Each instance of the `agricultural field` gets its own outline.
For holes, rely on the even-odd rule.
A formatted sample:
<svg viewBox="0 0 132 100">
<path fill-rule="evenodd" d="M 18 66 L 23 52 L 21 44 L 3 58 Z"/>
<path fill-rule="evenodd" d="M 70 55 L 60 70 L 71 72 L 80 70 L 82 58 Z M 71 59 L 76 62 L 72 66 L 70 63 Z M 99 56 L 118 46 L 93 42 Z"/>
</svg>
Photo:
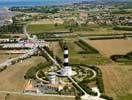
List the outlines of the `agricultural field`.
<svg viewBox="0 0 132 100">
<path fill-rule="evenodd" d="M 131 77 L 132 77 L 131 71 L 132 71 L 131 65 L 122 64 L 118 64 L 114 62 L 111 62 L 100 66 L 99 64 L 98 66 L 101 70 L 103 74 L 103 79 L 105 90 L 106 95 L 108 95 L 112 97 L 114 97 L 115 100 L 131 100 L 132 95 L 132 87 L 131 85 L 132 81 Z M 115 40 L 87 40 L 87 44 L 88 43 L 99 51 L 102 56 L 106 57 L 110 57 L 111 55 L 118 54 L 125 54 L 131 51 L 132 51 L 132 41 L 130 40 L 117 39 Z"/>
<path fill-rule="evenodd" d="M 131 71 L 132 71 L 131 65 L 119 64 L 112 62 L 111 61 L 108 57 L 112 55 L 112 54 L 116 54 L 119 52 L 120 54 L 124 54 L 131 50 L 132 50 L 131 44 L 132 46 L 131 40 L 124 40 L 121 39 L 117 40 L 112 40 L 114 41 L 108 40 L 88 40 L 88 42 L 87 43 L 96 48 L 101 54 L 102 55 L 98 54 L 78 54 L 78 52 L 84 50 L 78 46 L 75 42 L 75 41 L 70 40 L 66 41 L 68 45 L 69 49 L 69 62 L 72 63 L 81 63 L 91 65 L 89 64 L 96 65 L 102 70 L 104 84 L 105 90 L 106 95 L 108 95 L 112 97 L 114 97 L 115 100 L 130 100 L 132 91 L 132 87 L 131 85 L 132 81 L 131 77 L 132 77 Z M 55 50 L 58 52 L 58 56 L 61 57 L 63 57 L 62 49 L 59 47 L 58 46 L 57 42 L 55 42 L 56 48 Z M 90 84 L 90 86 L 96 85 L 94 84 Z M 104 47 L 107 46 L 108 48 Z M 97 44 L 97 46 L 94 45 Z M 106 48 L 106 50 L 103 49 Z M 100 49 L 99 47 L 100 45 Z M 113 49 L 113 53 L 112 51 Z M 71 48 L 73 49 L 70 49 Z"/>
<path fill-rule="evenodd" d="M 125 54 L 131 51 L 132 51 L 132 40 L 117 39 L 113 40 L 115 39 L 111 40 L 93 40 L 91 41 L 87 40 L 87 42 L 97 49 L 99 51 L 100 51 L 101 54 L 107 57 L 109 57 L 116 54 Z"/>
<path fill-rule="evenodd" d="M 0 63 L 2 63 L 8 59 L 9 59 L 19 56 L 21 54 L 0 54 Z"/>
<path fill-rule="evenodd" d="M 119 65 L 115 63 L 111 63 L 109 64 L 108 64 L 100 66 L 99 67 L 101 70 L 103 74 L 103 79 L 105 90 L 106 95 L 108 95 L 114 97 L 115 100 L 131 100 L 132 94 L 131 96 L 132 92 L 132 84 L 131 86 L 132 80 L 132 72 L 131 72 L 132 70 L 131 65 Z"/>
<path fill-rule="evenodd" d="M 25 83 L 27 82 L 24 78 L 24 76 L 27 70 L 31 67 L 36 65 L 41 62 L 45 61 L 46 60 L 42 57 L 38 57 L 40 56 L 36 57 L 33 57 L 25 60 L 21 63 L 22 62 L 16 63 L 16 64 L 9 67 L 5 70 L 1 72 L 0 73 L 1 80 L 0 81 L 1 87 L 0 85 L 0 90 L 3 91 L 19 91 L 19 92 L 23 90 L 24 88 Z"/>
</svg>

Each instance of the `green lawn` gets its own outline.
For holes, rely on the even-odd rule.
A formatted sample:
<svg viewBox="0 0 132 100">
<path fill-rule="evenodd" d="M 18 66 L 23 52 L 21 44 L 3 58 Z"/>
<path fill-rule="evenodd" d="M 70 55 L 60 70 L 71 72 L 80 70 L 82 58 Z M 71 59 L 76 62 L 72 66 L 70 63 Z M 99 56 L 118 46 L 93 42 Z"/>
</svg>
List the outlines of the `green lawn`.
<svg viewBox="0 0 132 100">
<path fill-rule="evenodd" d="M 104 57 L 103 57 L 99 54 L 78 54 L 78 50 L 76 48 L 77 45 L 73 42 L 75 41 L 66 41 L 67 44 L 69 48 L 69 61 L 70 63 L 79 64 L 79 63 L 93 65 L 98 65 L 108 63 L 110 62 L 110 60 Z M 63 51 L 60 49 L 57 56 L 59 56 L 62 60 L 63 58 Z"/>
<path fill-rule="evenodd" d="M 119 96 L 117 100 L 132 100 L 132 94 L 128 94 L 124 96 Z"/>
<path fill-rule="evenodd" d="M 84 24 L 80 26 L 78 25 L 76 25 L 76 23 L 69 22 L 65 22 L 65 23 L 60 25 L 48 24 L 32 24 L 27 27 L 28 34 L 29 33 L 37 33 L 52 32 L 64 32 L 64 31 L 68 32 L 70 28 L 71 30 L 71 27 L 73 32 L 82 31 L 90 31 L 99 30 L 103 28 L 104 29 L 111 30 L 112 28 L 112 26 L 110 25 L 106 25 L 92 24 L 86 24 L 88 25 Z"/>
<path fill-rule="evenodd" d="M 37 33 L 50 32 L 59 31 L 57 32 L 62 31 L 69 31 L 62 25 L 55 26 L 54 24 L 31 24 L 33 25 L 29 25 L 27 28 L 28 33 Z"/>
</svg>

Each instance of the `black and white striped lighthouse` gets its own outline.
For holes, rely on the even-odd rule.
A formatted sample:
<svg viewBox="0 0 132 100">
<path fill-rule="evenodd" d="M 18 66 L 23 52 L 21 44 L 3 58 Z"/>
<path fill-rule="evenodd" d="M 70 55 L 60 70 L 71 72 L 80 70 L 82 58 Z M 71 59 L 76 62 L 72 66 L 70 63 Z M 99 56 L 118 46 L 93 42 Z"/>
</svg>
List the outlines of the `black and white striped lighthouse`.
<svg viewBox="0 0 132 100">
<path fill-rule="evenodd" d="M 64 76 L 71 76 L 72 72 L 72 70 L 70 66 L 68 64 L 69 60 L 68 59 L 68 48 L 65 42 L 64 47 L 64 57 L 63 68 L 61 70 L 61 75 Z"/>
<path fill-rule="evenodd" d="M 64 62 L 63 63 L 64 67 L 67 67 L 68 65 L 68 48 L 65 42 L 64 47 Z"/>
</svg>

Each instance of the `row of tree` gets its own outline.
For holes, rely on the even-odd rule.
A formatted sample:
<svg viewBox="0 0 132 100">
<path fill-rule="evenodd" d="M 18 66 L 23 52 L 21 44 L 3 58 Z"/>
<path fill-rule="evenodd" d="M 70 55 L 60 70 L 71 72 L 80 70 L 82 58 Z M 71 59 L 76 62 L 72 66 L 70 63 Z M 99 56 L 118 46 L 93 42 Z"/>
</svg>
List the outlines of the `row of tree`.
<svg viewBox="0 0 132 100">
<path fill-rule="evenodd" d="M 132 60 L 132 51 L 124 55 L 113 55 L 112 54 L 111 59 L 118 62 L 119 61 L 127 61 L 125 62 L 130 61 Z"/>
<path fill-rule="evenodd" d="M 28 13 L 36 12 L 45 13 L 52 13 L 53 14 L 58 12 L 59 10 L 59 8 L 55 7 L 41 6 L 36 6 L 32 7 L 22 7 L 24 8 L 20 7 L 11 7 L 10 10 L 12 11 L 16 11 Z"/>
<path fill-rule="evenodd" d="M 91 46 L 89 45 L 87 45 L 89 44 L 84 41 L 80 39 L 80 40 L 75 42 L 77 45 L 83 49 L 83 51 L 80 51 L 79 54 L 95 54 L 100 52 Z"/>
<path fill-rule="evenodd" d="M 128 31 L 132 31 L 132 27 L 130 26 L 116 26 L 112 29 L 117 30 L 121 30 Z"/>
</svg>

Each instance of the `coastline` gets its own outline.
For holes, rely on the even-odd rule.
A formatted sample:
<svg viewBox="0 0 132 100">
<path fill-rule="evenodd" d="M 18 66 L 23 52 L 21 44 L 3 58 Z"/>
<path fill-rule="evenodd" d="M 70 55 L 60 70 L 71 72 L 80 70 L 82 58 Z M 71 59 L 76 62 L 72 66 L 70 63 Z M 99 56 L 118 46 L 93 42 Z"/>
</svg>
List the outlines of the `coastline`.
<svg viewBox="0 0 132 100">
<path fill-rule="evenodd" d="M 78 3 L 84 0 L 46 0 L 44 1 L 40 0 L 36 1 L 38 0 L 34 1 L 28 0 L 30 1 L 7 1 L 9 2 L 5 1 L 0 1 L 0 7 L 6 7 L 19 6 L 51 6 L 64 5 L 69 4 Z"/>
</svg>

